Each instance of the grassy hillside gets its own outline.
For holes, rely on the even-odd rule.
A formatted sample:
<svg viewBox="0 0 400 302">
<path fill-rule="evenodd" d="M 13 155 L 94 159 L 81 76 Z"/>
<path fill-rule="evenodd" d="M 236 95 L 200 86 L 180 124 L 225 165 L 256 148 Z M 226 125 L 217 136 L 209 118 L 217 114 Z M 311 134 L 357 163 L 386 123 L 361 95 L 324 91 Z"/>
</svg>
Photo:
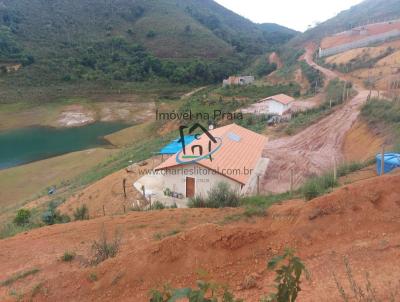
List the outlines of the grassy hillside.
<svg viewBox="0 0 400 302">
<path fill-rule="evenodd" d="M 23 68 L 14 74 L 0 73 L 0 86 L 5 87 L 17 83 L 21 87 L 96 81 L 142 81 L 157 78 L 165 78 L 172 82 L 181 83 L 215 83 L 230 74 L 238 72 L 257 55 L 262 54 L 278 44 L 286 41 L 296 33 L 280 26 L 260 26 L 228 10 L 211 0 L 83 0 L 62 1 L 58 0 L 5 0 L 0 3 L 0 64 L 13 63 L 23 63 Z"/>
<path fill-rule="evenodd" d="M 361 3 L 350 8 L 350 9 L 343 11 L 333 18 L 330 19 L 309 30 L 295 38 L 291 43 L 300 44 L 310 40 L 314 41 L 318 41 L 324 37 L 329 35 L 350 29 L 361 24 L 371 23 L 391 19 L 396 19 L 400 18 L 400 0 L 366 0 Z"/>
</svg>

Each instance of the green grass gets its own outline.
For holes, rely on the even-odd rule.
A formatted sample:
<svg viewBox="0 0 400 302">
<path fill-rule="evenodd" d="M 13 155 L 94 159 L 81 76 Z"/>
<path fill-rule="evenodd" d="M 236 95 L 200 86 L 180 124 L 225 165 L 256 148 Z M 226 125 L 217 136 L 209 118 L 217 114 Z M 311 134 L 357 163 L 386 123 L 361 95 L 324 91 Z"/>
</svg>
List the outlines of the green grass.
<svg viewBox="0 0 400 302">
<path fill-rule="evenodd" d="M 182 231 L 175 229 L 167 232 L 166 233 L 158 232 L 153 235 L 154 240 L 159 241 L 167 237 L 173 236 L 180 233 Z"/>
<path fill-rule="evenodd" d="M 299 84 L 294 83 L 285 85 L 281 84 L 273 86 L 267 85 L 259 85 L 237 86 L 229 86 L 222 88 L 216 89 L 215 93 L 224 97 L 247 98 L 251 99 L 251 100 L 255 101 L 277 94 L 284 93 L 290 95 L 298 95 L 300 90 Z"/>
<path fill-rule="evenodd" d="M 62 261 L 66 262 L 70 262 L 75 259 L 76 254 L 73 252 L 66 251 L 61 258 Z"/>
<path fill-rule="evenodd" d="M 241 199 L 241 206 L 245 207 L 245 212 L 240 215 L 249 217 L 256 216 L 263 216 L 268 208 L 274 204 L 293 199 L 298 199 L 302 198 L 308 201 L 330 192 L 339 185 L 338 180 L 335 180 L 333 172 L 329 171 L 320 176 L 316 176 L 309 179 L 298 189 L 292 193 L 288 192 L 263 196 L 256 196 L 246 197 Z M 360 170 L 374 163 L 376 160 L 369 160 L 364 162 L 353 162 L 340 165 L 337 169 L 337 177 L 342 177 Z M 238 217 L 231 217 L 231 219 L 235 219 Z"/>
<path fill-rule="evenodd" d="M 302 112 L 297 112 L 292 115 L 292 118 L 284 129 L 285 133 L 289 135 L 293 135 L 297 133 L 320 120 L 322 118 L 327 116 L 333 112 L 333 108 L 343 103 L 343 93 L 345 82 L 334 79 L 329 82 L 326 89 L 326 96 L 325 100 L 322 104 L 317 107 L 306 110 Z M 347 89 L 350 89 L 350 97 L 355 94 L 351 83 L 347 83 Z"/>
<path fill-rule="evenodd" d="M 320 107 L 322 108 L 317 108 L 309 109 L 305 111 L 294 114 L 292 118 L 284 129 L 284 132 L 288 135 L 293 135 L 297 133 L 311 125 L 315 123 L 322 118 L 325 117 L 331 113 L 332 111 L 324 107 L 324 108 Z"/>
<path fill-rule="evenodd" d="M 0 227 L 0 239 L 3 239 L 14 236 L 17 234 L 28 231 L 41 226 L 42 225 L 35 224 L 33 223 L 21 226 L 19 226 L 13 223 L 6 223 Z"/>
<path fill-rule="evenodd" d="M 383 126 L 388 129 L 391 133 L 394 141 L 394 147 L 392 151 L 396 152 L 400 152 L 400 100 L 394 100 L 392 101 L 380 99 L 375 99 L 373 98 L 364 105 L 361 111 L 362 117 L 373 127 Z"/>
<path fill-rule="evenodd" d="M 3 281 L 0 281 L 0 287 L 3 286 L 7 286 L 11 285 L 17 281 L 25 278 L 31 275 L 33 275 L 39 272 L 40 271 L 38 268 L 34 268 L 27 271 L 20 272 Z"/>
</svg>

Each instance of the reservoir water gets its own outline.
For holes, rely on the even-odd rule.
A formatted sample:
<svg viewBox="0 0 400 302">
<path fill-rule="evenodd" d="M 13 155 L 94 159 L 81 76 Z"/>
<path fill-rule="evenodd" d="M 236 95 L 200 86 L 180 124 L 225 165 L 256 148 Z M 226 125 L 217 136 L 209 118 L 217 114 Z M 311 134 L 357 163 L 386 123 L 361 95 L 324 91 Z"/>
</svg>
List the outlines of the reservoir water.
<svg viewBox="0 0 400 302">
<path fill-rule="evenodd" d="M 103 137 L 129 126 L 127 124 L 112 122 L 98 122 L 96 123 L 74 128 L 29 127 L 0 132 L 0 169 L 8 168 L 43 159 L 67 153 L 109 144 Z"/>
</svg>

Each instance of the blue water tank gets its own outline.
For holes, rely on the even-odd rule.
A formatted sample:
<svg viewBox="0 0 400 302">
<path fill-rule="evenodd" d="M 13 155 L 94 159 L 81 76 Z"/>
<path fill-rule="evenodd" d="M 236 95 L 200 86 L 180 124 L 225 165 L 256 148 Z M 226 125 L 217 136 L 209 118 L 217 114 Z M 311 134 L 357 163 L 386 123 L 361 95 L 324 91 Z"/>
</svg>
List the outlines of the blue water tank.
<svg viewBox="0 0 400 302">
<path fill-rule="evenodd" d="M 396 153 L 385 153 L 384 158 L 384 173 L 388 173 L 395 169 L 400 167 L 400 154 Z M 376 157 L 376 164 L 377 174 L 381 176 L 381 166 L 382 154 L 378 154 Z"/>
</svg>

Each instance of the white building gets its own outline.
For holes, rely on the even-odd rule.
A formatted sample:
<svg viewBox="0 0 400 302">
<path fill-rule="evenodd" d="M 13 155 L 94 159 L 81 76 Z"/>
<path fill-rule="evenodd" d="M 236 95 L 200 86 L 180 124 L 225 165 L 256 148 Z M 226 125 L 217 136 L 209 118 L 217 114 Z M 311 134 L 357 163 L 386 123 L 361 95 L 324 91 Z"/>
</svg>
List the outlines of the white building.
<svg viewBox="0 0 400 302">
<path fill-rule="evenodd" d="M 163 190 L 168 190 L 185 198 L 189 198 L 197 196 L 202 196 L 206 197 L 211 188 L 221 182 L 229 184 L 231 188 L 240 194 L 247 195 L 254 194 L 257 189 L 257 183 L 262 175 L 264 175 L 268 164 L 268 159 L 262 157 L 262 152 L 267 142 L 266 137 L 234 124 L 226 126 L 209 131 L 211 135 L 216 138 L 217 144 L 213 147 L 212 160 L 208 157 L 198 160 L 186 163 L 180 163 L 181 152 L 169 158 L 155 169 L 158 175 L 158 179 L 162 184 Z M 206 134 L 202 134 L 199 139 L 194 141 L 186 147 L 187 152 L 191 150 L 193 146 L 203 146 L 208 153 L 209 138 Z M 198 153 L 196 147 L 194 153 Z"/>
<path fill-rule="evenodd" d="M 289 96 L 282 94 L 272 96 L 261 100 L 253 104 L 246 108 L 239 110 L 244 114 L 254 114 L 258 115 L 263 114 L 276 114 L 281 116 L 285 114 L 288 110 L 292 108 L 293 103 L 295 99 Z"/>
<path fill-rule="evenodd" d="M 279 95 L 272 96 L 262 100 L 258 103 L 265 105 L 267 108 L 267 112 L 271 114 L 283 115 L 286 112 L 291 108 L 291 104 L 293 103 L 295 99 L 291 97 L 284 94 L 277 94 Z"/>
</svg>

